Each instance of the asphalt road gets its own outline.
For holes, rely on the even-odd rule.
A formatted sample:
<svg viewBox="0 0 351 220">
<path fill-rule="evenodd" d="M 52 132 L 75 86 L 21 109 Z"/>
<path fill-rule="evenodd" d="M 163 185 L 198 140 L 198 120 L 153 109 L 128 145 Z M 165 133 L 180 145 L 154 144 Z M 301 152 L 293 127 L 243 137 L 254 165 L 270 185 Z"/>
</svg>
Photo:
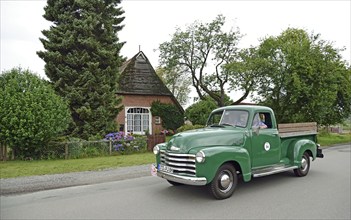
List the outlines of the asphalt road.
<svg viewBox="0 0 351 220">
<path fill-rule="evenodd" d="M 314 160 L 309 173 L 306 177 L 298 178 L 292 172 L 288 172 L 254 179 L 248 183 L 240 182 L 233 196 L 225 200 L 214 200 L 204 187 L 187 186 L 175 187 L 168 184 L 165 180 L 155 177 L 147 176 L 104 183 L 55 189 L 24 194 L 0 196 L 0 219 L 347 219 L 351 219 L 350 186 L 350 174 L 351 146 L 344 145 L 323 150 L 326 158 Z"/>
</svg>

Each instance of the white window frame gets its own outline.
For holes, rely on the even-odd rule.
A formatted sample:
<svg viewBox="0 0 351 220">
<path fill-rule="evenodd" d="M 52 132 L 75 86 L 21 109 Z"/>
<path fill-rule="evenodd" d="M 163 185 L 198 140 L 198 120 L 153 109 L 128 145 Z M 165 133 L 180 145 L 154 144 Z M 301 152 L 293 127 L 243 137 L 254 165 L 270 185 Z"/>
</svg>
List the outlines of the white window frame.
<svg viewBox="0 0 351 220">
<path fill-rule="evenodd" d="M 157 125 L 161 124 L 161 120 L 160 116 L 155 116 L 155 124 Z"/>
<path fill-rule="evenodd" d="M 131 131 L 135 134 L 141 135 L 145 135 L 145 133 L 143 123 L 143 117 L 145 117 L 145 115 L 148 119 L 148 128 L 149 134 L 152 134 L 152 124 L 151 107 L 150 107 L 130 106 L 129 107 L 125 107 L 125 124 L 124 129 L 126 134 Z M 141 120 L 140 125 L 141 126 L 140 131 L 134 131 L 135 127 L 134 123 L 135 119 L 139 114 L 141 116 L 140 119 Z M 138 113 L 139 112 L 133 113 L 129 113 L 127 112 L 131 109 L 144 109 L 148 110 L 148 113 L 142 113 L 144 112 Z M 128 121 L 133 121 L 133 125 L 128 125 Z M 130 128 L 130 126 L 132 126 L 132 129 L 128 129 Z"/>
</svg>

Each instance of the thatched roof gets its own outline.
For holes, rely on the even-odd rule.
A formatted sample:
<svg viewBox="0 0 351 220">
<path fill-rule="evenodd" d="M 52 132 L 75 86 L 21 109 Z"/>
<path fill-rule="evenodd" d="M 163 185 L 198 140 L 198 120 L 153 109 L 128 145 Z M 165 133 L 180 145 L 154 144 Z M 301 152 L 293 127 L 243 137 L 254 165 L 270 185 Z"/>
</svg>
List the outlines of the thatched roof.
<svg viewBox="0 0 351 220">
<path fill-rule="evenodd" d="M 122 66 L 120 70 L 121 73 L 119 81 L 119 89 L 118 94 L 146 95 L 159 96 L 169 96 L 182 111 L 184 111 L 170 90 L 169 90 L 158 76 L 155 71 L 148 59 L 142 51 L 140 51 L 132 58 L 126 61 Z"/>
<path fill-rule="evenodd" d="M 124 94 L 132 94 L 153 95 L 157 95 L 174 96 L 158 76 L 147 58 L 142 51 L 141 51 L 132 58 L 124 63 L 121 69 L 121 76 L 119 82 L 119 93 Z"/>
</svg>

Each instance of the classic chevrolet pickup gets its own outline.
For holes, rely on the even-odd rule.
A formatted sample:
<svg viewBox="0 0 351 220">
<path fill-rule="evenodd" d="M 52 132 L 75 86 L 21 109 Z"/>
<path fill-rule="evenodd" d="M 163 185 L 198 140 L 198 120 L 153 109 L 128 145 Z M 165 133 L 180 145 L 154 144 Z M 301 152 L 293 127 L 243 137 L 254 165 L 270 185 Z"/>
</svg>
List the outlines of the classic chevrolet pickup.
<svg viewBox="0 0 351 220">
<path fill-rule="evenodd" d="M 171 185 L 207 185 L 213 196 L 217 199 L 226 199 L 232 195 L 237 185 L 239 174 L 246 183 L 254 177 L 259 177 L 286 171 L 293 170 L 296 176 L 302 177 L 308 174 L 310 167 L 310 159 L 314 160 L 318 157 L 323 158 L 323 154 L 316 141 L 317 123 L 304 123 L 282 124 L 277 125 L 274 114 L 271 108 L 260 106 L 238 105 L 218 108 L 211 113 L 205 128 L 179 133 L 173 136 L 169 142 L 156 145 L 153 149 L 156 159 L 154 167 L 157 176 L 166 179 Z"/>
</svg>

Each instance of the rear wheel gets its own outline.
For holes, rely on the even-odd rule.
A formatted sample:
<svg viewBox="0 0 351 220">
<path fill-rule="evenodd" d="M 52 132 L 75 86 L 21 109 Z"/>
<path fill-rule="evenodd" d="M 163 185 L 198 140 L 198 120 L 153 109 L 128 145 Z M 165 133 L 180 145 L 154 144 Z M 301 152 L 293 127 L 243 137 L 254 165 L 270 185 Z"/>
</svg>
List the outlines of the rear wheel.
<svg viewBox="0 0 351 220">
<path fill-rule="evenodd" d="M 301 167 L 296 169 L 294 169 L 294 172 L 296 176 L 301 177 L 306 176 L 308 174 L 310 167 L 310 157 L 308 153 L 306 152 L 304 152 L 303 156 L 302 154 L 301 163 Z"/>
<path fill-rule="evenodd" d="M 238 178 L 237 175 L 236 170 L 232 165 L 228 164 L 223 164 L 218 170 L 214 178 L 210 184 L 209 185 L 210 192 L 211 192 L 213 196 L 217 199 L 224 199 L 228 198 L 233 194 L 238 182 Z"/>
</svg>

